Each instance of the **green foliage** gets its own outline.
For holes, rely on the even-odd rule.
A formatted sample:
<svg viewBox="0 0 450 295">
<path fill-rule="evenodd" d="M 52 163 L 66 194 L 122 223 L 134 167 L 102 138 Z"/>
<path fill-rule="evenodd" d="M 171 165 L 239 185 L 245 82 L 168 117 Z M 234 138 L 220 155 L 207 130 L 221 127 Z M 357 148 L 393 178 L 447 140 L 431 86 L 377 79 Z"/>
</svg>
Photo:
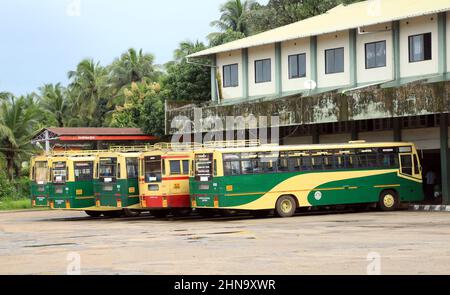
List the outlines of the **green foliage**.
<svg viewBox="0 0 450 295">
<path fill-rule="evenodd" d="M 21 199 L 10 199 L 6 199 L 0 200 L 0 211 L 13 210 L 18 210 L 31 209 L 31 203 L 30 199 L 25 198 Z"/>
<path fill-rule="evenodd" d="M 35 100 L 34 94 L 17 98 L 13 97 L 2 101 L 0 104 L 0 153 L 6 161 L 6 168 L 9 179 L 20 176 L 21 167 L 23 162 L 28 161 L 31 154 L 33 153 L 34 149 L 30 141 L 37 130 L 38 122 L 43 119 L 43 114 Z"/>
<path fill-rule="evenodd" d="M 15 194 L 16 196 L 16 191 L 14 186 L 9 180 L 5 172 L 4 171 L 0 171 L 0 201 L 4 200 L 8 198 L 12 198 Z"/>
<path fill-rule="evenodd" d="M 363 0 L 270 0 L 266 6 L 255 7 L 250 12 L 245 15 L 245 21 L 248 25 L 251 34 L 259 33 L 267 30 L 272 29 L 302 20 L 314 16 L 321 14 L 340 4 L 349 4 L 362 1 Z"/>
</svg>

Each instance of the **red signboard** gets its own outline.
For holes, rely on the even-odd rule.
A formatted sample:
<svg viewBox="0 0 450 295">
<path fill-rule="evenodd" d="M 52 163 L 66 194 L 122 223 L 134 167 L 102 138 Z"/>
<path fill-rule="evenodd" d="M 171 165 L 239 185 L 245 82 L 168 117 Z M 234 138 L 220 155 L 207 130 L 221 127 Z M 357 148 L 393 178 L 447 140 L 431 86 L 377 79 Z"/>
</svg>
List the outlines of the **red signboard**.
<svg viewBox="0 0 450 295">
<path fill-rule="evenodd" d="M 63 136 L 59 137 L 60 142 L 61 141 L 147 141 L 156 140 L 157 138 L 153 136 Z"/>
</svg>

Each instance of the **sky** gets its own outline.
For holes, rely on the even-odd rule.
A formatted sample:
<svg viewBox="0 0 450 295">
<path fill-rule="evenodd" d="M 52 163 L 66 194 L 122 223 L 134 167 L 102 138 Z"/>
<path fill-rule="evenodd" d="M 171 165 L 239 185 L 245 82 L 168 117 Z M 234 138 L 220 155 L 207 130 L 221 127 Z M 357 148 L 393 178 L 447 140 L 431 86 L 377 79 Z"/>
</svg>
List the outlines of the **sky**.
<svg viewBox="0 0 450 295">
<path fill-rule="evenodd" d="M 129 48 L 133 47 L 155 55 L 157 64 L 162 64 L 172 59 L 174 50 L 182 40 L 194 40 L 206 41 L 205 37 L 215 29 L 208 25 L 220 16 L 219 7 L 225 0 L 81 0 L 0 0 L 0 92 L 7 91 L 17 95 L 21 95 L 35 91 L 45 83 L 61 83 L 67 86 L 67 72 L 75 69 L 77 64 L 84 58 L 92 58 L 106 66 Z M 268 1 L 261 0 L 260 4 Z"/>
</svg>

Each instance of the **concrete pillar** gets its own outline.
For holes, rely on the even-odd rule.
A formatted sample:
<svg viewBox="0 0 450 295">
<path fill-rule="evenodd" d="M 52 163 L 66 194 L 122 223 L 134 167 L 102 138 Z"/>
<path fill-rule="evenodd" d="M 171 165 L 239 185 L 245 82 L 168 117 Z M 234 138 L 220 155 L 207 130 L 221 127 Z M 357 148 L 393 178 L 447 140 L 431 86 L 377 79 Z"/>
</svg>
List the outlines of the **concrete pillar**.
<svg viewBox="0 0 450 295">
<path fill-rule="evenodd" d="M 314 81 L 317 85 L 318 84 L 318 80 L 317 61 L 317 38 L 316 36 L 312 36 L 310 39 L 310 68 L 311 66 L 310 73 L 310 80 Z"/>
<path fill-rule="evenodd" d="M 214 102 L 218 102 L 218 89 L 217 76 L 216 78 L 217 73 L 217 69 L 216 65 L 217 65 L 216 55 L 213 55 L 211 59 L 212 64 L 211 71 L 211 100 Z"/>
<path fill-rule="evenodd" d="M 401 75 L 400 58 L 400 22 L 398 21 L 394 21 L 392 25 L 392 29 L 393 35 L 392 33 L 393 39 L 393 69 L 394 73 L 393 74 L 394 78 L 398 83 L 400 80 Z"/>
<path fill-rule="evenodd" d="M 447 14 L 448 13 L 444 12 L 443 13 L 439 13 L 438 18 L 438 44 L 439 72 L 441 74 L 445 74 L 447 71 L 447 18 Z"/>
<path fill-rule="evenodd" d="M 393 118 L 393 122 L 394 136 L 394 141 L 397 142 L 401 142 L 402 140 L 402 133 L 401 118 Z"/>
<path fill-rule="evenodd" d="M 246 47 L 244 50 L 243 48 L 241 53 L 242 57 L 242 79 L 243 83 L 242 88 L 242 96 L 245 100 L 246 99 L 249 97 L 249 69 L 248 54 L 248 50 Z"/>
<path fill-rule="evenodd" d="M 276 92 L 275 94 L 280 97 L 282 96 L 282 55 L 281 44 L 282 43 L 279 42 L 275 43 L 275 84 Z"/>
<path fill-rule="evenodd" d="M 320 144 L 320 134 L 318 125 L 313 125 L 311 128 L 313 144 Z"/>
<path fill-rule="evenodd" d="M 352 121 L 351 123 L 350 121 L 351 127 L 351 140 L 353 141 L 357 141 L 359 138 L 358 122 L 354 121 Z"/>
<path fill-rule="evenodd" d="M 443 204 L 446 205 L 450 205 L 450 182 L 449 178 L 450 174 L 450 159 L 448 143 L 449 138 L 448 137 L 448 122 L 449 118 L 448 114 L 441 114 L 440 121 L 440 131 L 441 153 L 441 168 L 442 182 Z"/>
<path fill-rule="evenodd" d="M 351 87 L 356 87 L 357 85 L 357 30 L 352 28 L 349 32 L 349 41 L 350 67 L 350 83 Z"/>
</svg>

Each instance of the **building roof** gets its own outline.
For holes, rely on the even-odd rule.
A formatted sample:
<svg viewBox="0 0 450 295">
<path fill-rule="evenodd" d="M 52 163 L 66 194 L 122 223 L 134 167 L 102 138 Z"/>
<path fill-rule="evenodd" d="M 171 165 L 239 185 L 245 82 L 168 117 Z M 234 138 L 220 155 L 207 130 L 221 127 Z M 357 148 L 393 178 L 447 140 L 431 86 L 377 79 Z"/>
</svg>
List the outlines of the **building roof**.
<svg viewBox="0 0 450 295">
<path fill-rule="evenodd" d="M 157 137 L 145 134 L 138 128 L 90 128 L 79 127 L 75 128 L 46 128 L 38 132 L 34 137 L 32 142 L 46 141 L 46 131 L 48 131 L 48 140 L 55 141 L 55 140 L 64 141 L 149 141 L 158 139 Z"/>
<path fill-rule="evenodd" d="M 47 128 L 45 129 L 59 136 L 73 136 L 94 135 L 98 136 L 115 135 L 127 135 L 131 136 L 136 135 L 147 135 L 138 128 Z"/>
<path fill-rule="evenodd" d="M 450 10 L 450 0 L 370 0 L 368 1 L 360 2 L 345 6 L 340 5 L 323 14 L 281 27 L 255 35 L 201 51 L 190 55 L 187 57 L 198 57 L 211 55 L 224 52 L 265 45 L 307 37 L 316 36 L 356 28 L 363 27 L 420 16 L 442 12 Z"/>
</svg>

